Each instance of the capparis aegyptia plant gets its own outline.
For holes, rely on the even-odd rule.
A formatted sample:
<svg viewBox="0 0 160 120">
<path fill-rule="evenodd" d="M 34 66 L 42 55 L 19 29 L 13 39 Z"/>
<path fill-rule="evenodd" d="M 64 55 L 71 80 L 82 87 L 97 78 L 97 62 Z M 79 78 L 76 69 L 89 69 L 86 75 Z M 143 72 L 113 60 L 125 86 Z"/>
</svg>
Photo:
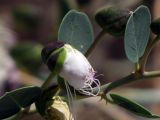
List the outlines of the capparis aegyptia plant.
<svg viewBox="0 0 160 120">
<path fill-rule="evenodd" d="M 134 82 L 143 81 L 149 78 L 160 77 L 160 71 L 151 71 L 149 72 L 145 71 L 146 62 L 151 51 L 159 41 L 160 29 L 160 20 L 158 19 L 152 22 L 150 13 L 147 7 L 142 5 L 137 8 L 136 10 L 132 11 L 115 7 L 111 7 L 100 9 L 95 15 L 95 19 L 98 24 L 102 29 L 98 36 L 94 40 L 92 27 L 90 22 L 86 14 L 75 10 L 71 10 L 67 13 L 63 19 L 59 29 L 57 41 L 49 44 L 43 48 L 42 53 L 42 58 L 43 62 L 47 65 L 51 72 L 49 76 L 46 80 L 41 87 L 31 86 L 18 89 L 7 93 L 0 98 L 0 119 L 20 119 L 24 113 L 24 112 L 29 114 L 31 112 L 29 109 L 31 104 L 35 103 L 36 110 L 44 119 L 49 120 L 59 119 L 62 120 L 71 120 L 75 119 L 71 109 L 72 101 L 75 100 L 98 96 L 103 99 L 108 103 L 114 104 L 123 108 L 137 115 L 148 118 L 160 118 L 160 116 L 153 114 L 148 110 L 139 104 L 133 101 L 119 95 L 111 92 L 114 89 L 123 85 Z M 135 67 L 132 73 L 125 77 L 110 83 L 104 84 L 106 85 L 101 85 L 99 80 L 95 76 L 96 71 L 92 66 L 87 59 L 91 54 L 97 43 L 105 34 L 110 34 L 114 36 L 124 36 L 124 42 L 125 52 L 128 59 L 131 62 L 135 65 Z M 151 31 L 157 36 L 152 40 L 148 38 L 150 38 Z M 57 80 L 57 85 L 53 85 L 53 80 Z"/>
</svg>

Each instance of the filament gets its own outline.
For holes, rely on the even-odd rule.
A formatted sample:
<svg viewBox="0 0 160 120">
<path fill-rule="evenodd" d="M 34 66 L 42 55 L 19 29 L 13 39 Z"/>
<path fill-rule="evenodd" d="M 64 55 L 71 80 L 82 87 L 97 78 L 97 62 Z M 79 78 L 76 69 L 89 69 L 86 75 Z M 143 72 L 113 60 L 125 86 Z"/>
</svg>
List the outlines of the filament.
<svg viewBox="0 0 160 120">
<path fill-rule="evenodd" d="M 100 81 L 94 77 L 86 77 L 86 80 L 84 84 L 83 88 L 79 89 L 79 92 L 86 95 L 93 96 L 97 96 L 99 94 L 100 90 Z M 98 88 L 98 90 L 95 94 L 93 91 L 93 88 L 95 88 L 91 86 L 96 85 L 94 86 Z"/>
<path fill-rule="evenodd" d="M 76 93 L 74 88 L 74 97 L 73 96 L 69 86 L 67 82 L 64 80 L 66 88 L 68 100 L 69 108 L 71 113 L 70 114 L 70 120 L 75 119 L 76 119 L 76 117 L 73 112 L 74 112 L 73 107 L 74 109 L 73 102 L 74 99 L 73 98 L 76 98 Z M 72 115 L 73 115 L 73 116 L 72 117 Z"/>
<path fill-rule="evenodd" d="M 98 74 L 100 75 L 93 76 L 96 78 L 100 76 L 105 76 L 102 74 Z"/>
</svg>

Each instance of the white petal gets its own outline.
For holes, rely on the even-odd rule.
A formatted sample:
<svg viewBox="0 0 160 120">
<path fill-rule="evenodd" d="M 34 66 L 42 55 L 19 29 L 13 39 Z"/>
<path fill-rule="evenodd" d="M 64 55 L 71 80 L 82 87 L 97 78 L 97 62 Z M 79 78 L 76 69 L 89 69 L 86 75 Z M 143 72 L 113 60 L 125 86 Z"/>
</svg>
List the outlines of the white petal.
<svg viewBox="0 0 160 120">
<path fill-rule="evenodd" d="M 86 58 L 82 53 L 77 50 L 73 48 L 69 45 L 65 45 L 65 47 L 67 51 L 67 55 L 66 59 L 64 63 L 64 65 L 60 73 L 60 76 L 64 78 L 68 83 L 76 89 L 80 89 L 84 87 L 85 86 L 84 84 L 86 80 L 86 77 L 90 76 L 94 77 L 93 70 L 92 66 L 90 64 Z"/>
</svg>

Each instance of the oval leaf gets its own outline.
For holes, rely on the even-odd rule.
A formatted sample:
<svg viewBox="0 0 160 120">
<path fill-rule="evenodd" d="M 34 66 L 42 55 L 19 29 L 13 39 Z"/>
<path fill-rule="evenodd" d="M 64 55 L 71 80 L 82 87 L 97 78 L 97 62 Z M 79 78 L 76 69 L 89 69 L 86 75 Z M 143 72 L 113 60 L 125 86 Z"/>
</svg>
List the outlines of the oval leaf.
<svg viewBox="0 0 160 120">
<path fill-rule="evenodd" d="M 20 111 L 20 107 L 16 104 L 14 100 L 8 96 L 3 96 L 0 100 L 0 119 L 3 119 L 11 116 L 15 114 Z"/>
<path fill-rule="evenodd" d="M 28 106 L 37 100 L 41 93 L 41 88 L 37 87 L 26 87 L 18 89 L 17 89 L 13 91 L 6 93 L 4 96 L 0 97 L 0 119 L 3 119 L 11 116 L 15 114 L 20 111 L 22 107 L 26 107 Z"/>
<path fill-rule="evenodd" d="M 125 32 L 125 40 L 124 38 L 125 46 L 125 51 L 128 58 L 131 62 L 136 63 L 138 62 L 140 57 L 143 55 L 147 45 L 149 39 L 150 33 L 151 16 L 148 8 L 142 5 L 142 6 L 139 7 L 133 12 L 128 21 L 127 24 Z"/>
<path fill-rule="evenodd" d="M 160 116 L 152 114 L 151 112 L 144 107 L 139 104 L 128 99 L 119 95 L 115 94 L 110 94 L 111 98 L 112 98 L 113 102 L 114 103 L 120 106 L 121 107 L 122 107 L 132 112 L 133 113 L 138 115 L 141 116 L 149 118 L 160 118 Z"/>
<path fill-rule="evenodd" d="M 61 41 L 65 42 L 70 44 L 83 53 L 86 53 L 89 48 L 93 42 L 93 33 L 91 24 L 86 14 L 82 13 L 83 12 L 78 12 L 75 10 L 70 10 L 65 16 L 63 19 L 59 29 L 58 36 L 58 40 Z"/>
</svg>

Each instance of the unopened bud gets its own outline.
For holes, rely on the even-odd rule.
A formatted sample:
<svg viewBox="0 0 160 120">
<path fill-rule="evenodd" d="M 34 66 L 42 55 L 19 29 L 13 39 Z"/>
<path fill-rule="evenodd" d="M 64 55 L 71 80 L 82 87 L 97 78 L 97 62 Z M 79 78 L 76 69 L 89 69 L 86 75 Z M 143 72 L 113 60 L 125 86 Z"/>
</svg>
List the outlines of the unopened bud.
<svg viewBox="0 0 160 120">
<path fill-rule="evenodd" d="M 155 20 L 151 23 L 151 25 L 150 26 L 153 33 L 157 35 L 159 35 L 160 33 L 160 18 L 159 18 Z"/>
<path fill-rule="evenodd" d="M 124 35 L 125 29 L 128 19 L 130 15 L 130 11 L 127 9 L 122 9 L 115 7 L 106 7 L 108 8 L 104 8 L 100 10 L 96 13 L 95 18 L 96 21 L 102 28 L 103 29 L 110 34 L 114 36 L 120 36 Z"/>
</svg>

